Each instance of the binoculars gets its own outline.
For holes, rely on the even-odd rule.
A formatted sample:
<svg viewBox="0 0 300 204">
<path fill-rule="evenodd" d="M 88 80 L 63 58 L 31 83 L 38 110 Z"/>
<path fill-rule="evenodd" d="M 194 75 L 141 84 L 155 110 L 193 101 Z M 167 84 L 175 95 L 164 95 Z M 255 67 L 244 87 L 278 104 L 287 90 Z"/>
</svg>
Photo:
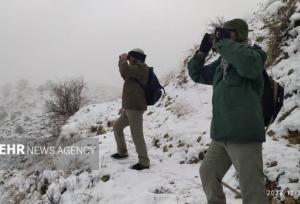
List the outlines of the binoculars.
<svg viewBox="0 0 300 204">
<path fill-rule="evenodd" d="M 218 41 L 223 39 L 227 39 L 231 38 L 231 33 L 229 32 L 233 32 L 237 33 L 235 29 L 230 29 L 218 27 L 216 27 L 214 33 L 209 34 L 209 37 L 211 42 Z"/>
</svg>

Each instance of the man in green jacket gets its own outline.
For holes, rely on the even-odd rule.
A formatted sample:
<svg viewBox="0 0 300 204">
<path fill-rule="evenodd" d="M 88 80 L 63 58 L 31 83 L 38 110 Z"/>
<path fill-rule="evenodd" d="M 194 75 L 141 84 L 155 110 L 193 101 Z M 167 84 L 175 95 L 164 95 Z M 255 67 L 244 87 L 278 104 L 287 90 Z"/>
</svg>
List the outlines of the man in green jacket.
<svg viewBox="0 0 300 204">
<path fill-rule="evenodd" d="M 257 46 L 251 46 L 247 44 L 248 36 L 248 26 L 246 22 L 240 19 L 233 19 L 233 20 L 225 22 L 222 28 L 217 28 L 214 35 L 206 33 L 201 43 L 200 48 L 195 54 L 188 64 L 189 75 L 195 82 L 213 86 L 213 96 L 212 101 L 213 109 L 210 134 L 211 134 L 212 141 L 200 168 L 200 174 L 204 190 L 209 204 L 225 204 L 226 200 L 222 186 L 222 179 L 233 163 L 238 174 L 243 204 L 267 204 L 263 169 L 262 150 L 262 144 L 265 140 L 265 136 L 264 123 L 261 104 L 261 98 L 263 91 L 264 80 L 262 75 L 266 58 L 266 53 Z M 221 56 L 212 63 L 205 65 L 205 59 L 212 46 Z"/>
<path fill-rule="evenodd" d="M 115 159 L 123 159 L 128 157 L 127 149 L 123 131 L 125 127 L 130 126 L 132 137 L 138 156 L 139 160 L 137 164 L 134 165 L 130 168 L 137 170 L 149 169 L 149 160 L 146 145 L 144 138 L 143 131 L 143 114 L 147 107 L 147 103 L 142 85 L 146 85 L 148 81 L 149 69 L 145 62 L 146 55 L 143 50 L 136 48 L 138 49 L 131 50 L 127 55 L 127 53 L 120 55 L 119 60 L 119 70 L 121 75 L 124 80 L 122 96 L 122 107 L 121 114 L 119 118 L 115 123 L 113 128 L 114 130 L 115 139 L 117 144 L 117 153 L 110 156 Z"/>
</svg>

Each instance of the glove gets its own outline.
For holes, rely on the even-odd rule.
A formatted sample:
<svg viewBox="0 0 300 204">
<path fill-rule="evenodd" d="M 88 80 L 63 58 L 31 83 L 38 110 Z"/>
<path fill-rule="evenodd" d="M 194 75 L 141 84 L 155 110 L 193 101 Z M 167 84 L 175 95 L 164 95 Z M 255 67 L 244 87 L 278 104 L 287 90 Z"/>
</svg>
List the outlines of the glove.
<svg viewBox="0 0 300 204">
<path fill-rule="evenodd" d="M 201 42 L 199 50 L 204 53 L 208 53 L 212 47 L 213 45 L 213 43 L 209 34 L 207 33 L 206 32 Z"/>
<path fill-rule="evenodd" d="M 231 37 L 230 31 L 223 28 L 216 28 L 215 33 L 216 41 L 217 41 L 225 39 L 230 39 Z"/>
</svg>

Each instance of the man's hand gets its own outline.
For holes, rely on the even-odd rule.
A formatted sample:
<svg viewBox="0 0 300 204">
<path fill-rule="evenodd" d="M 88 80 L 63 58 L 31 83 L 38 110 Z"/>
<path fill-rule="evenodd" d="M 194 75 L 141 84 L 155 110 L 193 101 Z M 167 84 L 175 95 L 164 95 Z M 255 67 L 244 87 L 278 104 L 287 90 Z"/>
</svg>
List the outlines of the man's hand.
<svg viewBox="0 0 300 204">
<path fill-rule="evenodd" d="M 213 43 L 211 37 L 208 33 L 205 33 L 205 34 L 200 45 L 200 46 L 199 50 L 204 53 L 208 53 L 212 47 L 213 45 Z"/>
<path fill-rule="evenodd" d="M 122 61 L 126 61 L 128 56 L 128 54 L 127 53 L 123 53 L 125 54 L 121 54 L 119 57 L 119 60 Z"/>
</svg>

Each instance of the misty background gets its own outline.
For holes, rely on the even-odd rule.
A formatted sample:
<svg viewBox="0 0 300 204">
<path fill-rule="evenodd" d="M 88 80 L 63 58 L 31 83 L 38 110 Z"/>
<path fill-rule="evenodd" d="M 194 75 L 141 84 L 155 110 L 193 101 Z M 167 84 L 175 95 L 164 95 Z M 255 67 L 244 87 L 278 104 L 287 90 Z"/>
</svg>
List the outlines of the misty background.
<svg viewBox="0 0 300 204">
<path fill-rule="evenodd" d="M 33 84 L 41 84 L 47 80 L 51 80 L 83 76 L 87 82 L 101 85 L 112 86 L 121 88 L 122 80 L 118 73 L 117 61 L 120 54 L 138 47 L 143 49 L 147 55 L 146 64 L 154 67 L 158 75 L 162 77 L 177 68 L 188 50 L 195 44 L 200 42 L 208 24 L 217 17 L 223 17 L 227 20 L 238 17 L 244 17 L 258 9 L 263 0 L 254 0 L 250 1 L 232 0 L 220 1 L 214 0 L 126 0 L 6 0 L 0 0 L 0 86 L 9 83 L 14 83 L 21 78 L 27 79 Z"/>
</svg>

